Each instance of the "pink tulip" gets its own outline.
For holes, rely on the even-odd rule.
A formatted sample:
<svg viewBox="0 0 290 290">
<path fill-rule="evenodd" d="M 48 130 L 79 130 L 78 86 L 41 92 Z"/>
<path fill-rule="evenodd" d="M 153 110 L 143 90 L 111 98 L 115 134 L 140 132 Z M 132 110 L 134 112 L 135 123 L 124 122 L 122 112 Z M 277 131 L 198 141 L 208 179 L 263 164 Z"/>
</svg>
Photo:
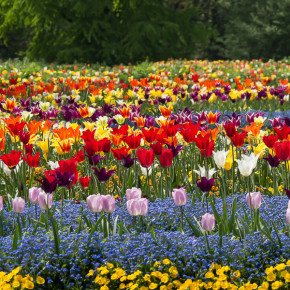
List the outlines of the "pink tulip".
<svg viewBox="0 0 290 290">
<path fill-rule="evenodd" d="M 24 199 L 20 197 L 15 197 L 17 198 L 12 199 L 13 210 L 17 213 L 19 213 L 23 212 L 23 211 L 25 207 L 25 201 Z"/>
<path fill-rule="evenodd" d="M 290 225 L 290 208 L 289 206 L 286 212 L 286 220 L 289 225 Z"/>
<path fill-rule="evenodd" d="M 115 200 L 114 196 L 108 195 L 106 195 L 102 197 L 102 206 L 104 211 L 108 213 L 110 213 L 114 211 L 115 209 Z"/>
<path fill-rule="evenodd" d="M 2 211 L 3 207 L 3 198 L 4 197 L 0 196 L 0 213 Z"/>
<path fill-rule="evenodd" d="M 174 189 L 172 193 L 173 198 L 176 205 L 180 206 L 184 206 L 187 202 L 187 195 L 186 191 L 184 187 L 182 187 L 178 189 Z"/>
<path fill-rule="evenodd" d="M 127 188 L 126 193 L 127 201 L 133 199 L 138 199 L 142 197 L 142 192 L 140 188 L 132 187 L 134 188 L 128 189 Z"/>
<path fill-rule="evenodd" d="M 38 203 L 38 196 L 41 190 L 41 188 L 33 187 L 29 189 L 29 199 L 31 203 L 36 204 Z"/>
<path fill-rule="evenodd" d="M 202 216 L 202 228 L 206 231 L 212 231 L 214 229 L 215 225 L 215 218 L 213 214 L 206 213 L 206 214 Z"/>
<path fill-rule="evenodd" d="M 127 201 L 127 208 L 130 215 L 135 216 L 143 216 L 147 214 L 148 210 L 148 199 L 144 198 L 140 198 L 138 199 L 131 199 Z"/>
<path fill-rule="evenodd" d="M 251 209 L 258 209 L 261 205 L 262 200 L 262 196 L 260 192 L 251 192 L 249 195 L 249 192 L 246 196 L 247 203 L 250 208 L 251 206 Z M 251 203 L 250 205 L 250 201 L 251 199 Z M 250 196 L 251 198 L 248 197 Z"/>
<path fill-rule="evenodd" d="M 53 195 L 51 194 L 45 193 L 42 189 L 39 193 L 38 198 L 38 203 L 41 209 L 43 210 L 50 209 L 52 205 L 52 203 Z"/>
<path fill-rule="evenodd" d="M 86 200 L 87 202 L 88 207 L 90 211 L 95 213 L 97 212 L 101 212 L 103 208 L 102 207 L 102 201 L 103 195 L 97 194 L 96 196 L 95 194 L 93 195 L 88 196 Z"/>
</svg>

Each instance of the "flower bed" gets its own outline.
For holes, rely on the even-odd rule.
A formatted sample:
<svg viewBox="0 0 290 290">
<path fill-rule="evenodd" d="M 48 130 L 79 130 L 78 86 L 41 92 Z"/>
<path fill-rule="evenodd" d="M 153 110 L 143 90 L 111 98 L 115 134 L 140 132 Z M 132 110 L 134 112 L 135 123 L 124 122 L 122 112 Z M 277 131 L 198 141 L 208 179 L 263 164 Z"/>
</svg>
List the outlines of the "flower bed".
<svg viewBox="0 0 290 290">
<path fill-rule="evenodd" d="M 0 107 L 1 115 L 0 138 L 0 245 L 0 289 L 20 288 L 29 289 L 269 289 L 288 289 L 289 285 L 290 163 L 290 86 L 286 77 L 288 65 L 280 62 L 245 62 L 169 61 L 145 65 L 109 68 L 101 67 L 54 66 L 47 68 L 24 67 L 22 63 L 3 63 L 0 67 Z"/>
</svg>

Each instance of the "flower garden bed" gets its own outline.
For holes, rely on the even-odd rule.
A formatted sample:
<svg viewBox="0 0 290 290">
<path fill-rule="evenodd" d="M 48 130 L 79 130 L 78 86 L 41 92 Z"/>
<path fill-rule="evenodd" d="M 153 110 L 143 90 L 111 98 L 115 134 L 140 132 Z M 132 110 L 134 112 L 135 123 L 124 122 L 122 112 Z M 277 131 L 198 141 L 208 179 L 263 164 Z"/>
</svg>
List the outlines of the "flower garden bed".
<svg viewBox="0 0 290 290">
<path fill-rule="evenodd" d="M 0 139 L 0 289 L 258 289 L 290 289 L 290 201 L 290 111 L 288 75 L 289 65 L 279 62 L 242 62 L 172 61 L 117 67 L 63 66 L 6 62 L 0 65 L 0 104 L 1 116 Z"/>
</svg>

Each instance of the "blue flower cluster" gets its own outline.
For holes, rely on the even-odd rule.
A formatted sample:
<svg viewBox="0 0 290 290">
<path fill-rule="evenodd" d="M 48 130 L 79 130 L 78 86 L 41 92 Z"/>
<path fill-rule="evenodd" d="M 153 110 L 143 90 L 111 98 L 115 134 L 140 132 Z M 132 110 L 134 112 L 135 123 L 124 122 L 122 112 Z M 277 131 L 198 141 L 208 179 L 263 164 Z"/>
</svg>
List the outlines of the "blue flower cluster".
<svg viewBox="0 0 290 290">
<path fill-rule="evenodd" d="M 181 217 L 180 207 L 176 206 L 171 198 L 163 200 L 157 199 L 149 204 L 149 210 L 144 222 L 146 225 L 150 222 L 155 234 L 146 232 L 136 220 L 128 214 L 125 202 L 119 201 L 111 218 L 122 220 L 129 232 L 107 238 L 97 231 L 89 240 L 89 230 L 84 220 L 84 216 L 94 224 L 96 217 L 90 212 L 85 204 L 79 204 L 69 201 L 65 202 L 63 221 L 63 228 L 59 231 L 61 255 L 55 255 L 53 234 L 45 230 L 41 225 L 37 226 L 33 221 L 35 214 L 35 207 L 26 207 L 21 219 L 23 238 L 19 241 L 17 250 L 12 250 L 13 239 L 12 232 L 14 213 L 4 210 L 4 224 L 6 224 L 5 236 L 0 238 L 0 271 L 10 271 L 20 265 L 27 272 L 45 277 L 48 284 L 59 285 L 63 288 L 71 289 L 73 285 L 86 288 L 89 282 L 85 277 L 89 269 L 93 269 L 106 262 L 115 262 L 126 270 L 133 271 L 140 267 L 144 272 L 148 272 L 154 262 L 167 258 L 176 263 L 181 274 L 189 278 L 197 278 L 206 270 L 212 262 L 223 264 L 240 270 L 246 279 L 250 279 L 258 275 L 256 269 L 277 263 L 289 259 L 290 247 L 290 236 L 283 231 L 287 228 L 284 222 L 288 202 L 287 197 L 265 197 L 260 210 L 262 219 L 269 224 L 274 222 L 278 229 L 281 245 L 277 242 L 271 243 L 261 232 L 248 235 L 243 239 L 239 239 L 230 234 L 222 237 L 222 247 L 218 233 L 209 235 L 209 242 L 212 253 L 207 252 L 205 237 L 196 237 L 186 221 L 183 232 L 178 231 Z M 184 207 L 184 215 L 196 225 L 195 217 L 197 221 L 201 221 L 201 216 L 207 212 L 206 204 L 197 200 L 192 207 L 190 199 Z M 238 195 L 231 197 L 227 197 L 227 209 L 229 214 L 235 197 L 238 204 L 237 215 L 242 218 L 244 214 L 242 205 L 249 216 L 249 210 L 245 200 L 245 195 Z M 54 217 L 60 228 L 61 213 L 61 202 L 55 202 Z M 217 198 L 215 206 L 218 212 L 222 213 L 222 200 Z M 40 216 L 41 212 L 39 209 L 36 215 Z M 273 239 L 277 241 L 277 236 Z"/>
</svg>

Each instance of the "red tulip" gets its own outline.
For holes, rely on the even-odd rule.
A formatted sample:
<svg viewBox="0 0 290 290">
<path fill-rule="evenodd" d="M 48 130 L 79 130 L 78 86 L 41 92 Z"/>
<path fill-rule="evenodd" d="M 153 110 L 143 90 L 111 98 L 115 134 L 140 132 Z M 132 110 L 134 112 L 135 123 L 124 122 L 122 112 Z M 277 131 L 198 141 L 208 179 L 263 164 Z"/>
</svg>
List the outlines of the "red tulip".
<svg viewBox="0 0 290 290">
<path fill-rule="evenodd" d="M 92 141 L 85 141 L 86 145 L 83 146 L 83 147 L 87 153 L 87 155 L 92 156 L 96 154 L 98 152 L 102 151 L 102 145 L 101 141 L 98 141 L 94 139 L 90 140 Z"/>
<path fill-rule="evenodd" d="M 40 152 L 36 153 L 33 157 L 32 154 L 27 154 L 27 157 L 22 157 L 22 160 L 26 161 L 29 166 L 29 167 L 34 168 L 39 166 L 39 162 Z"/>
<path fill-rule="evenodd" d="M 84 178 L 79 178 L 79 180 L 83 188 L 85 189 L 89 187 L 89 183 L 91 179 L 91 177 L 82 177 Z"/>
<path fill-rule="evenodd" d="M 127 157 L 129 150 L 130 152 L 130 148 L 128 148 L 125 146 L 124 146 L 120 148 L 111 148 L 111 151 L 114 157 L 119 160 L 121 161 L 123 158 L 123 156 Z"/>
<path fill-rule="evenodd" d="M 62 160 L 58 161 L 60 168 L 61 174 L 67 173 L 71 173 L 74 174 L 72 181 L 73 186 L 76 183 L 78 179 L 77 162 L 74 158 L 70 158 L 72 159 Z"/>
<path fill-rule="evenodd" d="M 0 158 L 7 166 L 11 169 L 15 168 L 19 163 L 20 161 L 20 157 L 22 153 L 23 152 L 19 151 L 12 150 L 11 153 L 7 154 L 3 154 Z"/>
<path fill-rule="evenodd" d="M 84 153 L 84 152 L 85 151 L 81 150 L 80 151 L 76 153 L 73 157 L 78 163 L 82 163 L 84 160 L 84 156 L 85 158 Z"/>
<path fill-rule="evenodd" d="M 245 137 L 246 137 L 247 133 L 248 132 L 241 132 L 239 135 L 238 131 L 236 131 L 232 138 L 233 145 L 237 147 L 239 147 L 243 146 Z"/>
<path fill-rule="evenodd" d="M 225 123 L 223 126 L 226 132 L 226 135 L 230 138 L 232 138 L 234 135 L 236 131 L 236 127 L 234 123 Z"/>
<path fill-rule="evenodd" d="M 166 168 L 170 167 L 172 162 L 173 157 L 173 153 L 171 149 L 168 149 L 162 148 L 162 151 L 159 157 L 161 167 Z"/>
<path fill-rule="evenodd" d="M 106 152 L 104 153 L 110 152 L 111 146 L 111 141 L 109 139 L 105 138 L 101 140 L 100 141 L 102 150 L 100 151 Z"/>
<path fill-rule="evenodd" d="M 196 139 L 195 138 L 196 146 L 199 148 L 202 155 L 202 156 L 207 157 L 208 157 L 212 156 L 214 149 L 214 140 L 210 141 L 209 140 L 211 135 L 209 134 L 211 133 L 207 133 L 203 138 L 200 133 Z"/>
<path fill-rule="evenodd" d="M 27 145 L 24 145 L 26 155 L 27 154 L 32 154 L 33 146 L 33 144 L 26 144 Z"/>
<path fill-rule="evenodd" d="M 150 146 L 153 150 L 154 154 L 158 156 L 159 155 L 161 154 L 162 150 L 162 144 L 159 142 L 155 142 L 157 143 L 150 144 Z"/>
<path fill-rule="evenodd" d="M 180 127 L 180 125 L 178 124 L 176 125 L 171 125 L 163 126 L 162 128 L 168 137 L 173 137 L 175 136 L 177 132 Z"/>
<path fill-rule="evenodd" d="M 122 138 L 125 143 L 131 148 L 129 149 L 137 149 L 140 145 L 142 137 L 142 135 L 140 134 L 133 134 L 129 136 L 126 136 Z"/>
<path fill-rule="evenodd" d="M 275 132 L 277 133 L 279 140 L 284 141 L 282 140 L 287 140 L 288 138 L 289 133 L 290 135 L 290 127 L 288 127 L 285 123 L 281 129 L 275 128 L 274 129 Z"/>
<path fill-rule="evenodd" d="M 283 142 L 276 142 L 274 145 L 274 149 L 275 153 L 281 161 L 289 161 L 290 159 L 290 141 L 285 141 Z"/>
<path fill-rule="evenodd" d="M 144 148 L 139 148 L 136 152 L 136 154 L 140 163 L 142 167 L 146 167 L 147 168 L 151 166 L 154 161 L 155 157 L 154 153 L 152 149 L 147 150 Z"/>
<path fill-rule="evenodd" d="M 271 149 L 275 146 L 274 145 L 278 139 L 278 135 L 274 135 L 272 134 L 268 136 L 264 136 L 263 139 L 264 142 L 267 147 Z"/>
<path fill-rule="evenodd" d="M 95 131 L 97 130 L 89 131 L 91 130 L 86 130 L 84 131 L 83 131 L 81 136 L 80 136 L 85 142 L 90 141 L 94 139 Z"/>
<path fill-rule="evenodd" d="M 159 130 L 159 129 L 155 127 L 151 127 L 150 129 L 143 128 L 142 131 L 144 138 L 148 143 L 153 143 L 155 140 L 156 135 Z"/>
<path fill-rule="evenodd" d="M 194 142 L 195 138 L 196 135 L 199 129 L 200 124 L 193 125 L 193 123 L 185 123 L 180 131 L 180 133 L 183 137 L 184 141 L 188 142 L 186 143 L 190 143 Z"/>
</svg>

